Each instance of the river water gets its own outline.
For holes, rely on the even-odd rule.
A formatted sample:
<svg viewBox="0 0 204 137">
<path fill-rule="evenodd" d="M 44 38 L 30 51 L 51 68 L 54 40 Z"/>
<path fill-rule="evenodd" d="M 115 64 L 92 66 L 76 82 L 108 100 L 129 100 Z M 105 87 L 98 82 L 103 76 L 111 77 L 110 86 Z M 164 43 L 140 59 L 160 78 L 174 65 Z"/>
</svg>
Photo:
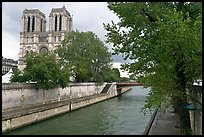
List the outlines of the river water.
<svg viewBox="0 0 204 137">
<path fill-rule="evenodd" d="M 46 120 L 26 126 L 6 133 L 6 134 L 31 135 L 142 135 L 150 119 L 151 115 L 149 114 L 144 115 L 144 114 L 140 112 L 141 107 L 143 107 L 145 103 L 146 97 L 150 89 L 139 86 L 135 86 L 129 91 L 117 97 L 101 102 L 92 105 L 73 111 L 70 113 L 66 113 Z"/>
</svg>

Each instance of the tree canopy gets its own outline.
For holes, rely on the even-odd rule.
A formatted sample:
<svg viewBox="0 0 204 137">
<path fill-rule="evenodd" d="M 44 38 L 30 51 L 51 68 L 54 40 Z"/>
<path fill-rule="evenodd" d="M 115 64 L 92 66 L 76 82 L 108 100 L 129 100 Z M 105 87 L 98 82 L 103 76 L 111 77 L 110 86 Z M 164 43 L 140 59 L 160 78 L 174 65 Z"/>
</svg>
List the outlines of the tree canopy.
<svg viewBox="0 0 204 137">
<path fill-rule="evenodd" d="M 75 78 L 76 82 L 85 82 L 90 81 L 97 82 L 101 82 L 104 80 L 103 76 L 106 69 L 110 68 L 111 58 L 111 53 L 109 53 L 107 48 L 101 40 L 92 32 L 84 32 L 74 31 L 67 34 L 64 39 L 58 47 L 57 52 L 60 58 L 60 62 L 69 66 L 72 68 L 72 76 Z"/>
<path fill-rule="evenodd" d="M 179 98 L 180 102 L 188 100 L 187 87 L 202 76 L 202 2 L 109 2 L 108 8 L 114 12 L 119 18 L 121 22 L 115 23 L 113 22 L 108 24 L 104 24 L 105 29 L 108 31 L 107 36 L 107 42 L 113 43 L 115 55 L 121 53 L 124 55 L 124 59 L 131 59 L 134 63 L 129 63 L 123 66 L 123 68 L 138 76 L 138 81 L 151 88 L 150 97 L 149 95 L 148 101 L 145 107 L 150 108 L 155 106 L 159 106 L 165 101 L 169 100 L 169 97 Z"/>
<path fill-rule="evenodd" d="M 25 69 L 21 72 L 19 70 L 15 70 L 13 74 L 12 75 L 11 82 L 32 82 L 36 83 L 37 87 L 48 90 L 53 88 L 56 86 L 60 86 L 63 88 L 64 88 L 68 85 L 69 79 L 69 68 L 64 66 L 62 68 L 60 64 L 59 65 L 56 59 L 56 55 L 53 53 L 49 53 L 34 53 L 26 55 L 25 63 L 26 65 Z"/>
</svg>

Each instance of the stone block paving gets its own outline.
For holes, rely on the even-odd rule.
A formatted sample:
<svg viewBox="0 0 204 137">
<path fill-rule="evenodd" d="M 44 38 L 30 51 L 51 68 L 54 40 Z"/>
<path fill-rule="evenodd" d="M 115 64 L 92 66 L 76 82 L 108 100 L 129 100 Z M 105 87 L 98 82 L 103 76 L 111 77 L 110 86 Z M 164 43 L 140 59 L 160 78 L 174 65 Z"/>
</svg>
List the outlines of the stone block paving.
<svg viewBox="0 0 204 137">
<path fill-rule="evenodd" d="M 163 105 L 163 107 L 157 111 L 157 113 L 151 127 L 149 132 L 148 135 L 181 135 L 180 128 L 179 116 L 178 113 L 173 113 L 173 109 L 171 105 Z"/>
</svg>

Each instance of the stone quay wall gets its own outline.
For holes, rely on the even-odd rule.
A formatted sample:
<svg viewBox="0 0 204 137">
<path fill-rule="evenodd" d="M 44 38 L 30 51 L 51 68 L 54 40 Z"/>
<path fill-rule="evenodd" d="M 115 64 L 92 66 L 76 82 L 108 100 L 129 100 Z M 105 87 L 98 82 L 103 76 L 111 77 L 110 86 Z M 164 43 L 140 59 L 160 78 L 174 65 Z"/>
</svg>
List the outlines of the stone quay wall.
<svg viewBox="0 0 204 137">
<path fill-rule="evenodd" d="M 57 115 L 68 112 L 102 101 L 115 97 L 124 93 L 132 88 L 129 87 L 123 88 L 118 91 L 114 82 L 112 84 L 107 93 L 101 93 L 101 92 L 107 83 L 101 84 L 101 85 L 94 83 L 78 83 L 76 84 L 72 83 L 68 87 L 64 89 L 58 88 L 53 89 L 48 91 L 40 89 L 36 89 L 34 84 L 2 84 L 2 133 L 21 127 L 27 125 L 40 121 L 44 120 Z"/>
</svg>

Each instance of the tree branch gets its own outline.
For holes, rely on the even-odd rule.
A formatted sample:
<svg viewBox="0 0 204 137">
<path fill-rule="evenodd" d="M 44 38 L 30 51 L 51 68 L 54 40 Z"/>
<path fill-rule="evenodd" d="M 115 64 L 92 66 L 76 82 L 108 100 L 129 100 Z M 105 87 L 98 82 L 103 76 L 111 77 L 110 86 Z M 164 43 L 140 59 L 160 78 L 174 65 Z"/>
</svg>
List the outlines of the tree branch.
<svg viewBox="0 0 204 137">
<path fill-rule="evenodd" d="M 150 22 L 156 22 L 156 19 L 149 14 L 144 10 L 144 7 L 142 10 L 143 12 L 148 18 Z"/>
</svg>

